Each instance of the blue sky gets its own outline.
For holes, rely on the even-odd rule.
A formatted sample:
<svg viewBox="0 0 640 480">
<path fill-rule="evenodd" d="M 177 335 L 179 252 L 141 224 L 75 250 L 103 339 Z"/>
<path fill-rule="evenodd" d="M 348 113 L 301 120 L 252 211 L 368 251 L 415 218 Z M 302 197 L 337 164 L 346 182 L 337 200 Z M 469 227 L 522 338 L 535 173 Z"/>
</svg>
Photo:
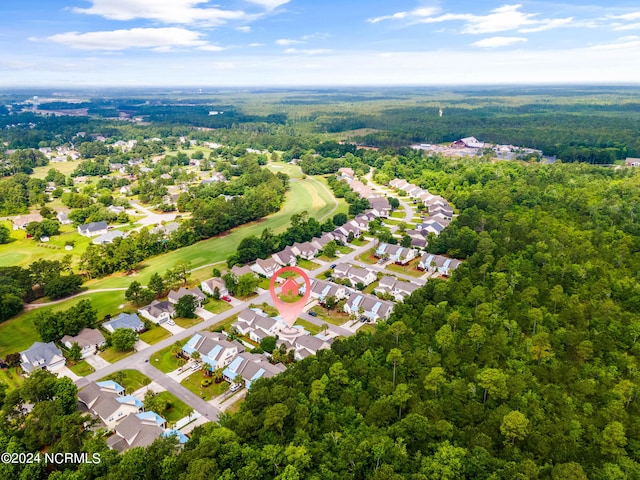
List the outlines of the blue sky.
<svg viewBox="0 0 640 480">
<path fill-rule="evenodd" d="M 637 1 L 541 2 L 378 0 L 235 0 L 208 1 L 192 0 L 3 0 L 0 18 L 0 86 L 245 86 L 406 85 L 573 83 L 640 83 L 640 5 Z"/>
</svg>

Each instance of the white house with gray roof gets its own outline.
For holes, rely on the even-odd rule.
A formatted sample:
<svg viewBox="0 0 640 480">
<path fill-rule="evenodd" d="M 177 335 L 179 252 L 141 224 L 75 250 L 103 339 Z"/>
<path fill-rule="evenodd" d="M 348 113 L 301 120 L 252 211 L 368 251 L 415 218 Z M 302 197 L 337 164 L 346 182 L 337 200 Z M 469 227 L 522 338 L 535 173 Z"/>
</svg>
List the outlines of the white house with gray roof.
<svg viewBox="0 0 640 480">
<path fill-rule="evenodd" d="M 114 333 L 116 329 L 124 328 L 132 330 L 137 333 L 143 332 L 145 328 L 143 322 L 139 319 L 138 315 L 134 313 L 130 314 L 122 312 L 116 318 L 102 324 L 104 328 L 111 333 Z"/>
<path fill-rule="evenodd" d="M 99 236 L 107 233 L 108 229 L 107 221 L 101 221 L 99 222 L 94 222 L 78 226 L 78 233 L 84 236 L 89 237 Z"/>
<path fill-rule="evenodd" d="M 142 402 L 134 396 L 125 394 L 125 389 L 116 382 L 109 380 L 108 381 L 92 382 L 83 388 L 78 393 L 78 399 L 90 412 L 101 420 L 108 429 L 113 429 L 117 423 L 125 419 L 128 415 L 143 412 L 145 407 Z"/>
<path fill-rule="evenodd" d="M 65 366 L 65 359 L 60 349 L 52 342 L 45 343 L 39 342 L 35 342 L 30 348 L 24 351 L 20 352 L 22 362 L 21 366 L 23 370 L 27 375 L 36 370 L 46 370 L 54 372 Z"/>
<path fill-rule="evenodd" d="M 243 379 L 244 387 L 250 388 L 253 382 L 261 378 L 269 378 L 285 371 L 286 367 L 279 363 L 274 365 L 269 362 L 269 357 L 263 354 L 254 354 L 245 352 L 236 356 L 226 368 L 223 372 L 224 378 L 230 382 L 234 382 L 239 375 Z"/>
<path fill-rule="evenodd" d="M 379 281 L 378 286 L 374 289 L 374 293 L 386 293 L 392 295 L 396 301 L 403 301 L 405 297 L 409 295 L 419 288 L 421 286 L 410 282 L 402 281 L 392 276 L 384 276 Z"/>
<path fill-rule="evenodd" d="M 214 370 L 227 366 L 235 356 L 245 351 L 244 347 L 238 341 L 229 341 L 224 333 L 203 331 L 194 334 L 184 346 L 181 350 L 190 357 L 196 350 L 200 355 L 200 360 L 208 365 Z"/>
<path fill-rule="evenodd" d="M 143 317 L 157 324 L 161 324 L 167 321 L 175 315 L 175 307 L 171 302 L 154 300 L 149 306 L 141 307 L 138 311 Z"/>
<path fill-rule="evenodd" d="M 375 322 L 388 319 L 393 309 L 394 303 L 379 299 L 375 296 L 365 294 L 357 293 L 350 296 L 344 306 L 344 310 L 347 314 L 357 316 L 368 319 L 370 321 Z"/>
</svg>

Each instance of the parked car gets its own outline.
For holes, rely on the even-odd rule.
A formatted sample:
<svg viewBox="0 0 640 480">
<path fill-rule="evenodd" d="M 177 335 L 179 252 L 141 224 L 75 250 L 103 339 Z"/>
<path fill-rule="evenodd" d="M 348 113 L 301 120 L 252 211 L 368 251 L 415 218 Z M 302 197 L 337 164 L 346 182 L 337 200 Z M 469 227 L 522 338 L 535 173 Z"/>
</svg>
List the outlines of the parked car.
<svg viewBox="0 0 640 480">
<path fill-rule="evenodd" d="M 232 392 L 234 392 L 242 388 L 242 385 L 237 383 L 232 383 L 229 390 Z"/>
<path fill-rule="evenodd" d="M 167 322 L 167 323 L 169 326 L 173 326 L 177 325 L 174 323 L 176 322 L 170 319 Z"/>
<path fill-rule="evenodd" d="M 313 317 L 317 317 L 317 316 L 316 312 L 312 311 L 309 311 L 308 314 Z"/>
<path fill-rule="evenodd" d="M 194 363 L 191 367 L 191 369 L 195 371 L 199 369 L 200 367 L 201 366 L 197 363 Z"/>
<path fill-rule="evenodd" d="M 222 299 L 222 300 L 226 302 L 231 302 L 232 299 L 228 296 L 224 296 L 220 298 Z"/>
</svg>

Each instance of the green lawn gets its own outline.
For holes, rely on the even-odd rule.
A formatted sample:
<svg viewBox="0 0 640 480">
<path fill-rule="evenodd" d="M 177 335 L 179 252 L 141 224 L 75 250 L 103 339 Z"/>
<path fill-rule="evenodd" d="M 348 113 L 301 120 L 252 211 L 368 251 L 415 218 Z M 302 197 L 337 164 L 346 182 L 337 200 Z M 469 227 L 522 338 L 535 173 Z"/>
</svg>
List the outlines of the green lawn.
<svg viewBox="0 0 640 480">
<path fill-rule="evenodd" d="M 139 371 L 130 369 L 128 370 L 123 370 L 119 371 L 100 379 L 100 381 L 112 380 L 118 383 L 125 388 L 125 392 L 129 394 L 151 383 L 151 379 Z"/>
<path fill-rule="evenodd" d="M 72 160 L 74 161 L 61 162 L 49 163 L 48 165 L 40 167 L 35 167 L 32 174 L 30 176 L 34 178 L 44 179 L 50 169 L 54 169 L 67 176 L 71 174 L 82 161 L 83 160 Z"/>
<path fill-rule="evenodd" d="M 294 325 L 301 326 L 307 330 L 310 334 L 315 335 L 321 331 L 321 327 L 310 322 L 302 319 L 298 319 L 295 323 Z"/>
<path fill-rule="evenodd" d="M 396 210 L 392 212 L 391 211 L 390 217 L 403 219 L 405 217 L 405 213 L 403 209 L 401 210 Z"/>
<path fill-rule="evenodd" d="M 332 218 L 335 214 L 342 213 L 348 214 L 349 206 L 347 202 L 346 202 L 344 198 L 337 198 L 338 206 L 336 210 L 332 212 L 331 216 Z M 330 187 L 329 189 L 328 183 L 326 177 L 322 176 L 316 176 L 315 179 L 316 179 L 325 186 L 327 191 L 331 192 Z M 333 198 L 333 194 L 331 193 L 331 197 Z"/>
<path fill-rule="evenodd" d="M 313 270 L 320 267 L 320 265 L 310 260 L 305 259 L 301 259 L 297 262 L 297 266 L 304 269 L 309 270 Z"/>
<path fill-rule="evenodd" d="M 318 259 L 323 261 L 328 262 L 336 260 L 338 258 L 337 256 L 331 257 L 328 256 L 323 254 L 317 257 Z"/>
<path fill-rule="evenodd" d="M 118 351 L 113 347 L 109 347 L 99 354 L 103 359 L 110 363 L 114 363 L 134 353 L 136 351 L 133 349 L 128 351 L 122 352 Z"/>
<path fill-rule="evenodd" d="M 267 290 L 270 288 L 270 279 L 266 278 L 261 278 L 259 283 L 258 286 L 260 288 Z"/>
<path fill-rule="evenodd" d="M 355 238 L 351 243 L 351 245 L 358 247 L 365 245 L 368 243 L 368 240 L 366 240 L 362 238 Z"/>
<path fill-rule="evenodd" d="M 212 381 L 212 383 L 207 387 L 202 387 L 201 382 L 206 378 L 202 371 L 196 371 L 188 377 L 180 382 L 181 384 L 195 394 L 207 401 L 220 395 L 228 390 L 230 384 L 225 381 L 218 384 Z"/>
<path fill-rule="evenodd" d="M 368 250 L 362 254 L 355 258 L 360 261 L 364 263 L 372 264 L 376 264 L 377 263 L 379 259 L 374 256 L 374 254 L 376 250 L 376 248 L 371 248 L 373 249 Z"/>
<path fill-rule="evenodd" d="M 77 375 L 84 377 L 95 371 L 95 369 L 84 360 L 83 360 L 69 367 L 71 371 Z"/>
<path fill-rule="evenodd" d="M 363 289 L 362 292 L 366 294 L 372 294 L 373 290 L 378 286 L 379 282 L 377 281 L 375 281 Z"/>
<path fill-rule="evenodd" d="M 228 408 L 224 411 L 227 413 L 236 413 L 240 411 L 241 404 L 246 400 L 242 397 L 241 399 L 234 403 Z"/>
<path fill-rule="evenodd" d="M 179 326 L 186 329 L 198 324 L 202 322 L 203 320 L 202 318 L 198 317 L 190 319 L 179 317 L 175 318 L 174 317 L 175 324 Z"/>
<path fill-rule="evenodd" d="M 376 329 L 375 325 L 369 324 L 365 324 L 358 329 L 358 332 L 369 333 L 374 333 Z"/>
<path fill-rule="evenodd" d="M 149 344 L 153 344 L 157 343 L 162 340 L 171 336 L 170 332 L 164 328 L 159 326 L 154 326 L 149 330 L 139 335 L 139 339 Z"/>
<path fill-rule="evenodd" d="M 314 179 L 292 180 L 290 189 L 287 193 L 285 201 L 280 211 L 261 220 L 241 226 L 214 238 L 202 241 L 184 248 L 148 259 L 143 263 L 140 271 L 134 275 L 117 274 L 103 279 L 92 280 L 85 285 L 92 289 L 120 287 L 127 287 L 134 279 L 145 285 L 153 273 L 158 273 L 162 274 L 180 260 L 191 262 L 192 268 L 224 261 L 235 252 L 237 246 L 243 238 L 252 235 L 260 235 L 265 228 L 271 228 L 275 234 L 283 232 L 290 224 L 290 217 L 305 210 L 315 214 L 316 209 L 312 211 L 313 199 L 309 189 L 314 190 Z"/>
<path fill-rule="evenodd" d="M 175 355 L 171 353 L 172 345 L 155 353 L 151 356 L 150 363 L 155 367 L 164 373 L 168 373 L 175 370 L 179 367 L 178 363 L 179 359 L 175 357 Z M 184 341 L 179 342 L 181 346 L 187 343 L 188 339 L 182 340 Z"/>
<path fill-rule="evenodd" d="M 385 269 L 395 272 L 402 273 L 411 276 L 416 277 L 420 277 L 424 275 L 424 271 L 417 270 L 416 266 L 417 266 L 420 261 L 420 257 L 417 257 L 408 264 L 409 265 L 404 266 L 393 264 L 393 263 L 386 266 Z"/>
<path fill-rule="evenodd" d="M 19 373 L 20 367 L 14 368 L 0 369 L 0 383 L 6 384 L 10 390 L 19 387 L 24 381 L 24 377 Z"/>
<path fill-rule="evenodd" d="M 218 300 L 210 299 L 208 303 L 202 306 L 204 309 L 214 314 L 221 313 L 228 310 L 233 307 L 228 303 L 223 300 Z"/>
<path fill-rule="evenodd" d="M 89 293 L 62 302 L 50 307 L 44 307 L 19 314 L 15 317 L 0 324 L 0 356 L 4 357 L 8 353 L 18 352 L 27 349 L 36 341 L 41 341 L 35 329 L 34 320 L 38 311 L 45 309 L 49 309 L 55 312 L 68 309 L 84 299 L 90 299 L 94 308 L 98 310 L 98 320 L 102 320 L 107 313 L 115 316 L 118 312 L 118 306 L 125 303 L 124 296 L 124 291 L 117 291 L 113 292 L 107 292 Z"/>
<path fill-rule="evenodd" d="M 194 411 L 190 407 L 168 391 L 164 391 L 157 394 L 157 397 L 165 401 L 170 407 L 161 414 L 169 424 L 175 424 L 179 420 L 187 416 L 190 411 Z"/>
<path fill-rule="evenodd" d="M 350 320 L 350 316 L 337 308 L 337 307 L 333 310 L 328 310 L 318 305 L 310 309 L 317 314 L 317 318 L 321 319 L 324 322 L 330 323 L 339 326 L 345 323 Z"/>
<path fill-rule="evenodd" d="M 352 250 L 351 248 L 345 245 L 346 246 L 339 246 L 337 247 L 337 251 L 342 254 L 347 254 L 351 252 Z"/>
<path fill-rule="evenodd" d="M 13 241 L 0 245 L 0 265 L 5 266 L 27 266 L 37 260 L 44 258 L 48 260 L 61 260 L 65 255 L 70 254 L 76 262 L 84 252 L 91 241 L 91 239 L 81 236 L 75 230 L 52 237 L 48 243 L 39 243 L 32 239 L 27 239 L 25 231 L 21 230 L 16 231 L 12 230 L 11 223 L 7 221 L 0 223 L 10 228 L 10 234 Z M 64 249 L 65 243 L 69 241 L 75 242 L 74 250 L 68 251 Z M 64 226 L 63 231 L 71 227 L 69 226 Z"/>
</svg>

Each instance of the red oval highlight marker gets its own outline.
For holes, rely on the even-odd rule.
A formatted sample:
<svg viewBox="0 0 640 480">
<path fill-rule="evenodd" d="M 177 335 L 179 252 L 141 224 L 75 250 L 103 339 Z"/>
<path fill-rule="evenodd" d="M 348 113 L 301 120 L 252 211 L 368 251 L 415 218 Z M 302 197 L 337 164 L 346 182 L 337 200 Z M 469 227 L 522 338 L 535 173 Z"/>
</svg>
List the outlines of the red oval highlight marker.
<svg viewBox="0 0 640 480">
<path fill-rule="evenodd" d="M 293 325 L 302 311 L 309 297 L 311 289 L 310 280 L 306 273 L 298 267 L 287 266 L 282 268 L 275 272 L 271 278 L 269 289 L 274 306 L 278 309 L 281 317 L 285 320 L 289 327 Z M 288 303 L 281 300 L 275 292 L 275 286 L 277 278 L 283 273 L 290 271 L 300 274 L 305 283 L 305 292 L 303 296 L 299 301 L 292 303 Z M 283 284 L 283 291 L 288 291 L 297 295 L 299 287 L 296 282 L 291 279 L 287 279 Z"/>
</svg>

